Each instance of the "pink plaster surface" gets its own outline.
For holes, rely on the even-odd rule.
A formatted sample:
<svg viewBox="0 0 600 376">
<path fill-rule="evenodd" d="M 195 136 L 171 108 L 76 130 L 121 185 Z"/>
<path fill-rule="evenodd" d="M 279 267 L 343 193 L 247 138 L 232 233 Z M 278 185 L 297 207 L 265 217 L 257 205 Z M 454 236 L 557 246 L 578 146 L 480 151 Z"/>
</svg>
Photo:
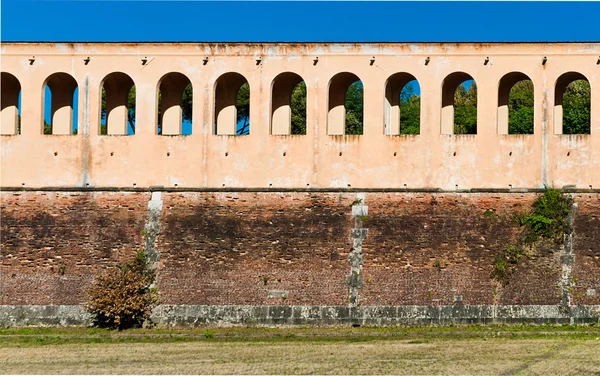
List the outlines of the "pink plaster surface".
<svg viewBox="0 0 600 376">
<path fill-rule="evenodd" d="M 2 70 L 16 76 L 22 88 L 22 134 L 1 136 L 1 187 L 145 187 L 154 186 L 177 187 L 384 188 L 530 188 L 573 185 L 579 188 L 600 187 L 600 68 L 596 63 L 600 54 L 600 44 L 157 44 L 72 44 L 6 43 L 1 46 Z M 554 86 L 559 76 L 570 71 L 582 73 L 592 87 L 591 135 L 559 135 L 553 131 Z M 248 80 L 251 90 L 251 130 L 248 136 L 213 135 L 215 81 L 227 72 L 239 72 Z M 365 95 L 364 134 L 360 136 L 327 135 L 329 80 L 339 72 L 350 72 L 362 79 Z M 443 135 L 441 131 L 442 82 L 447 75 L 458 71 L 470 74 L 478 85 L 478 135 Z M 384 135 L 384 98 L 387 79 L 398 72 L 409 72 L 419 81 L 421 92 L 421 134 L 409 136 Z M 133 79 L 137 90 L 136 134 L 131 136 L 101 136 L 99 130 L 101 97 L 100 84 L 112 72 L 124 72 Z M 165 136 L 156 134 L 157 92 L 160 78 L 171 72 L 183 73 L 192 82 L 194 94 L 192 135 Z M 534 82 L 534 135 L 503 135 L 498 132 L 498 87 L 500 79 L 509 72 L 523 72 Z M 271 91 L 274 78 L 284 72 L 294 72 L 303 78 L 307 86 L 307 135 L 271 135 Z M 44 81 L 54 72 L 66 72 L 76 79 L 79 88 L 78 135 L 42 135 Z M 27 60 L 33 56 L 37 59 L 31 66 Z M 142 65 L 141 59 L 146 57 L 149 63 Z M 542 66 L 544 55 L 549 60 Z"/>
</svg>

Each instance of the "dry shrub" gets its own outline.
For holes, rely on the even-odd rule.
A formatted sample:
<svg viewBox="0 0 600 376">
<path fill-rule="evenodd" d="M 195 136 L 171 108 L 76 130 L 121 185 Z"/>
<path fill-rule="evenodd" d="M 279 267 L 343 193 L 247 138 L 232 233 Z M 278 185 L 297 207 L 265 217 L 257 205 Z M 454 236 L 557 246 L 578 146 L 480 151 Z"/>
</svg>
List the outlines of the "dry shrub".
<svg viewBox="0 0 600 376">
<path fill-rule="evenodd" d="M 155 272 L 149 269 L 144 251 L 139 251 L 134 259 L 122 265 L 117 269 L 108 274 L 97 277 L 94 283 L 88 290 L 88 301 L 85 309 L 95 316 L 94 325 L 101 327 L 115 328 L 120 330 L 135 327 L 141 327 L 145 321 L 149 319 L 152 309 L 158 302 L 158 295 L 156 289 L 151 287 L 155 278 Z"/>
</svg>

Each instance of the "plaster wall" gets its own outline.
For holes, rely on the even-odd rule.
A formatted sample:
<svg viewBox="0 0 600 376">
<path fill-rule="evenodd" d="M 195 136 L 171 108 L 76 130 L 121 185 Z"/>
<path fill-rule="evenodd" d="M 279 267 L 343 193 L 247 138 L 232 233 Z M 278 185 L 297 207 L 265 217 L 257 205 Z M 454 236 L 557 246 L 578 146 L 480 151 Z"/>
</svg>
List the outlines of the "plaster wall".
<svg viewBox="0 0 600 376">
<path fill-rule="evenodd" d="M 1 187 L 148 187 L 152 186 L 206 188 L 439 188 L 447 190 L 478 188 L 529 188 L 574 186 L 581 190 L 600 186 L 600 67 L 597 63 L 600 47 L 598 43 L 534 44 L 295 44 L 118 43 L 57 44 L 43 43 L 3 43 L 1 49 L 2 71 L 16 76 L 22 88 L 21 135 L 1 135 Z M 560 135 L 553 128 L 555 85 L 559 76 L 571 71 L 584 75 L 592 85 L 591 135 Z M 441 133 L 442 81 L 454 72 L 465 72 L 474 78 L 478 87 L 478 135 L 446 135 Z M 100 135 L 101 82 L 112 72 L 124 72 L 133 79 L 137 90 L 136 134 L 130 136 Z M 364 135 L 327 135 L 329 79 L 343 71 L 359 76 L 364 86 Z M 216 81 L 229 71 L 239 73 L 248 80 L 251 92 L 250 131 L 249 136 L 213 135 Z M 505 135 L 498 127 L 498 89 L 501 78 L 511 72 L 522 72 L 532 79 L 535 89 L 534 135 Z M 388 78 L 399 72 L 409 73 L 419 81 L 421 92 L 421 135 L 384 135 L 385 88 Z M 299 74 L 307 84 L 307 135 L 271 135 L 272 81 L 284 71 Z M 193 86 L 193 110 L 192 135 L 157 135 L 157 91 L 161 76 L 176 71 L 189 78 Z M 43 135 L 43 84 L 55 72 L 64 72 L 74 77 L 79 87 L 78 135 Z"/>
</svg>

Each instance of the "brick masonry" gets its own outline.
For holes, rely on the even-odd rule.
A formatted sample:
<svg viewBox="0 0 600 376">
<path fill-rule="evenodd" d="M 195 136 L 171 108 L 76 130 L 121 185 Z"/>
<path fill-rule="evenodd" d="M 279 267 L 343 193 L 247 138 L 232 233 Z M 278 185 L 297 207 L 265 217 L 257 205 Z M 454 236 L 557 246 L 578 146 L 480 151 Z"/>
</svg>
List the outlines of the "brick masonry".
<svg viewBox="0 0 600 376">
<path fill-rule="evenodd" d="M 353 192 L 182 192 L 161 192 L 162 206 L 155 246 L 160 255 L 157 284 L 164 307 L 260 307 L 307 307 L 349 307 L 349 288 L 345 280 L 351 271 L 348 256 L 354 247 L 350 234 L 357 221 L 351 210 L 358 196 Z M 497 307 L 558 306 L 561 302 L 561 261 L 558 248 L 550 242 L 542 243 L 530 257 L 523 258 L 505 287 L 490 277 L 495 255 L 517 239 L 519 230 L 514 217 L 530 208 L 537 193 L 477 193 L 369 192 L 364 195 L 369 214 L 362 217 L 362 227 L 369 231 L 362 243 L 362 285 L 359 289 L 359 307 L 379 307 L 399 313 L 402 307 L 481 307 L 485 311 Z M 0 306 L 75 306 L 84 303 L 86 288 L 96 275 L 107 271 L 145 246 L 144 232 L 151 192 L 78 192 L 16 191 L 1 193 Z M 576 193 L 574 197 L 579 206 L 574 219 L 572 306 L 600 306 L 600 193 Z M 177 313 L 184 308 L 172 308 Z"/>
<path fill-rule="evenodd" d="M 575 304 L 586 305 L 596 305 L 600 304 L 600 195 L 586 195 L 582 194 L 576 196 L 575 200 L 580 202 L 577 213 L 574 219 L 574 247 L 575 257 L 572 274 L 574 283 L 573 290 L 573 299 Z"/>
<path fill-rule="evenodd" d="M 109 193 L 91 192 L 87 193 L 33 192 L 2 192 L 1 197 L 0 305 L 75 305 L 85 301 L 84 290 L 97 274 L 104 272 L 143 248 L 143 231 L 150 193 Z"/>
<path fill-rule="evenodd" d="M 161 234 L 156 242 L 161 254 L 161 267 L 158 283 L 165 304 L 270 305 L 288 304 L 341 305 L 347 304 L 348 291 L 344 281 L 349 268 L 347 257 L 352 247 L 350 240 L 352 194 L 266 193 L 178 193 L 165 195 L 161 223 Z M 269 291 L 288 291 L 287 297 L 281 297 Z"/>
</svg>

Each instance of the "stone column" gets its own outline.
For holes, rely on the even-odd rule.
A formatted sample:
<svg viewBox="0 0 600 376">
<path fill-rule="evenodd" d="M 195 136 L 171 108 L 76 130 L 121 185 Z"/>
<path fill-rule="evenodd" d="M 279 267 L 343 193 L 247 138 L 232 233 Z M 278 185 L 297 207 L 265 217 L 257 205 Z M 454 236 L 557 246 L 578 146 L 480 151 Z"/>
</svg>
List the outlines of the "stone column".
<svg viewBox="0 0 600 376">
<path fill-rule="evenodd" d="M 291 120 L 292 112 L 291 103 L 293 90 L 302 80 L 300 76 L 292 73 L 287 73 L 277 77 L 272 89 L 272 106 L 271 129 L 271 134 L 276 135 L 287 135 L 291 134 Z"/>
<path fill-rule="evenodd" d="M 106 105 L 107 127 L 107 135 L 127 135 L 128 125 L 128 99 L 130 88 L 123 85 L 114 85 L 111 87 L 107 87 L 106 94 Z"/>
<path fill-rule="evenodd" d="M 18 99 L 21 88 L 17 78 L 7 73 L 2 73 L 1 82 L 1 96 L 0 100 L 1 104 L 1 120 L 0 134 L 5 135 L 13 135 L 17 134 L 18 128 Z"/>
<path fill-rule="evenodd" d="M 442 88 L 442 99 L 441 122 L 441 134 L 450 135 L 454 133 L 454 94 L 457 87 L 448 83 Z"/>
<path fill-rule="evenodd" d="M 72 132 L 73 104 L 73 96 L 74 88 L 70 85 L 53 85 L 50 89 L 52 93 L 52 101 L 51 105 L 52 117 L 51 121 L 52 127 L 52 134 L 59 135 L 70 135 Z"/>
<path fill-rule="evenodd" d="M 188 78 L 176 76 L 170 77 L 164 79 L 160 86 L 161 94 L 161 108 L 162 112 L 161 116 L 162 134 L 165 135 L 178 135 L 182 134 L 182 118 L 183 112 L 181 104 L 185 88 L 190 83 Z"/>
<path fill-rule="evenodd" d="M 345 134 L 345 117 L 346 113 L 345 104 L 345 95 L 350 83 L 346 83 L 344 79 L 339 76 L 336 81 L 331 83 L 330 87 L 328 100 L 329 104 L 328 108 L 327 127 L 327 135 L 341 135 Z"/>
<path fill-rule="evenodd" d="M 219 135 L 237 135 L 237 112 L 236 103 L 239 90 L 245 81 L 242 76 L 232 76 L 230 77 L 222 77 L 217 85 L 217 88 L 215 96 L 216 132 Z"/>
<path fill-rule="evenodd" d="M 399 97 L 401 88 L 395 82 L 389 81 L 386 86 L 386 95 L 384 109 L 385 107 L 385 135 L 399 135 L 401 126 L 400 121 L 400 104 Z"/>
</svg>

